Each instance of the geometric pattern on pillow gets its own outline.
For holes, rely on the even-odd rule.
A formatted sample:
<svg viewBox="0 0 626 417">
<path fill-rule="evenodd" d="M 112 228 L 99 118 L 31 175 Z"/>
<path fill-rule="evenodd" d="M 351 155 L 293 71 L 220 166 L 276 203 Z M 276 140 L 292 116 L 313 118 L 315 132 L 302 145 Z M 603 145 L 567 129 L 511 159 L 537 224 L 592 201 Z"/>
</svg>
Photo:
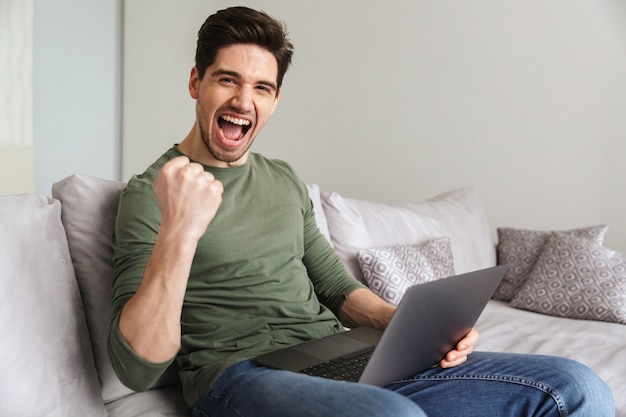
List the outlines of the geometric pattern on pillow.
<svg viewBox="0 0 626 417">
<path fill-rule="evenodd" d="M 626 324 L 626 256 L 587 239 L 561 233 L 552 233 L 545 243 L 544 248 L 526 282 L 511 302 L 512 306 L 545 314 L 563 317 L 621 323 Z"/>
<path fill-rule="evenodd" d="M 551 231 L 543 231 L 508 228 L 498 228 L 497 261 L 498 265 L 506 264 L 510 267 L 494 294 L 493 298 L 502 301 L 510 301 L 527 279 L 542 251 L 545 243 Z M 607 225 L 602 225 L 558 232 L 577 237 L 589 239 L 601 245 L 608 230 Z"/>
<path fill-rule="evenodd" d="M 406 245 L 384 248 L 379 248 L 362 250 L 358 253 L 357 258 L 364 278 L 369 288 L 384 300 L 395 306 L 399 303 L 407 289 L 411 286 L 448 277 L 454 275 L 454 263 L 451 246 L 450 239 L 446 237 L 442 237 L 417 245 Z"/>
</svg>

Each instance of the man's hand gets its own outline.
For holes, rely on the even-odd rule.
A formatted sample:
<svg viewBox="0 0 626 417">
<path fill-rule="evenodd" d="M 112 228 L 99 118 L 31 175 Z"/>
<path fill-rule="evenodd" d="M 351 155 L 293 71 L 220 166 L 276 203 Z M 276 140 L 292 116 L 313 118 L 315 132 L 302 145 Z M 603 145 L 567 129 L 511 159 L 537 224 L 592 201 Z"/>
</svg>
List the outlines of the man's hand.
<svg viewBox="0 0 626 417">
<path fill-rule="evenodd" d="M 479 333 L 475 329 L 471 329 L 471 331 L 457 344 L 455 349 L 447 353 L 445 357 L 440 362 L 440 366 L 443 368 L 450 368 L 458 365 L 466 361 L 469 354 L 473 352 L 475 345 L 479 338 Z"/>
<path fill-rule="evenodd" d="M 187 157 L 182 156 L 173 159 L 164 165 L 153 185 L 158 201 L 162 216 L 162 228 L 171 229 L 181 232 L 191 233 L 195 239 L 199 239 L 204 233 L 217 212 L 222 200 L 223 187 L 220 181 L 215 180 L 212 174 L 204 171 L 203 165 L 189 161 Z"/>
<path fill-rule="evenodd" d="M 363 325 L 381 329 L 385 329 L 394 312 L 395 308 L 385 302 L 367 288 L 356 290 L 349 295 L 345 301 L 340 312 L 340 319 L 344 325 L 350 327 L 363 326 Z M 450 368 L 459 365 L 467 360 L 468 355 L 472 353 L 479 338 L 479 334 L 475 329 L 471 329 L 469 333 L 461 340 L 457 344 L 454 349 L 447 353 L 445 357 L 440 361 L 439 365 L 443 368 Z"/>
</svg>

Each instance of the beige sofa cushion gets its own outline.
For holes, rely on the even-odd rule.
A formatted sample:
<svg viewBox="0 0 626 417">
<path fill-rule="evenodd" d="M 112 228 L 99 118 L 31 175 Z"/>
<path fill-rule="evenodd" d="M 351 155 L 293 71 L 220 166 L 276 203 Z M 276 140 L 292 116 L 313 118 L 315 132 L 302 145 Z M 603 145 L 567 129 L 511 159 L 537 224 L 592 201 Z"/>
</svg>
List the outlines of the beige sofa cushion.
<svg viewBox="0 0 626 417">
<path fill-rule="evenodd" d="M 13 417 L 45 415 L 51 417 L 107 416 L 102 400 L 79 291 L 75 278 L 64 230 L 61 221 L 61 204 L 46 197 L 30 195 L 0 196 L 0 263 L 2 270 L 0 281 L 0 354 L 2 361 L 0 368 L 0 415 Z"/>
</svg>

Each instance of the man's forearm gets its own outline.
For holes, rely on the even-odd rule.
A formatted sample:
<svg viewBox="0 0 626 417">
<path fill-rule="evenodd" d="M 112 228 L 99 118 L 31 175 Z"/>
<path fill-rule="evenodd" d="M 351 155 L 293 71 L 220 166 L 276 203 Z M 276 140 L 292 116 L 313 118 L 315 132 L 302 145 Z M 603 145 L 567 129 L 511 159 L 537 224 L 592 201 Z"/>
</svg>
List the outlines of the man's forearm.
<svg viewBox="0 0 626 417">
<path fill-rule="evenodd" d="M 339 317 L 344 325 L 350 327 L 367 326 L 382 329 L 386 328 L 395 310 L 395 308 L 383 300 L 368 289 L 362 288 L 354 291 L 347 297 L 341 308 Z"/>
<path fill-rule="evenodd" d="M 119 328 L 121 333 L 136 353 L 148 361 L 156 363 L 164 362 L 172 358 L 179 350 L 181 333 L 180 320 L 185 292 L 196 245 L 192 243 L 185 244 L 172 236 L 160 232 L 152 254 L 146 268 L 143 279 L 136 293 L 126 304 L 122 310 L 119 322 Z"/>
</svg>

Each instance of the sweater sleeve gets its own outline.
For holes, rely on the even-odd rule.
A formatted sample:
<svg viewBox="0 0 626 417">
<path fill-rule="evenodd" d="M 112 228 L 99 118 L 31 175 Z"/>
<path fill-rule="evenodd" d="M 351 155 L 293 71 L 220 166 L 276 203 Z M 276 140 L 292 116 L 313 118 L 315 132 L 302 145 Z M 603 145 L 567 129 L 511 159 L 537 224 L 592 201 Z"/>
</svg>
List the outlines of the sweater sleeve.
<svg viewBox="0 0 626 417">
<path fill-rule="evenodd" d="M 320 302 L 332 310 L 337 317 L 344 301 L 351 292 L 364 286 L 353 277 L 349 273 L 330 244 L 318 229 L 315 219 L 313 205 L 309 198 L 304 215 L 304 237 L 305 251 L 303 260 Z"/>
<path fill-rule="evenodd" d="M 107 343 L 108 351 L 112 366 L 116 374 L 122 383 L 129 388 L 135 391 L 143 391 L 148 390 L 167 369 L 172 363 L 174 359 L 161 363 L 154 363 L 146 360 L 137 355 L 128 343 L 119 330 L 119 314 L 111 321 Z"/>
<path fill-rule="evenodd" d="M 114 371 L 123 384 L 136 391 L 144 391 L 151 387 L 158 378 L 174 360 L 174 358 L 164 363 L 150 363 L 136 354 L 119 330 L 119 320 L 122 309 L 126 303 L 136 292 L 141 282 L 146 265 L 151 254 L 160 222 L 160 212 L 153 192 L 149 184 L 133 179 L 121 196 L 112 243 L 114 251 L 114 279 L 112 291 L 112 301 L 107 346 L 109 357 Z"/>
</svg>

